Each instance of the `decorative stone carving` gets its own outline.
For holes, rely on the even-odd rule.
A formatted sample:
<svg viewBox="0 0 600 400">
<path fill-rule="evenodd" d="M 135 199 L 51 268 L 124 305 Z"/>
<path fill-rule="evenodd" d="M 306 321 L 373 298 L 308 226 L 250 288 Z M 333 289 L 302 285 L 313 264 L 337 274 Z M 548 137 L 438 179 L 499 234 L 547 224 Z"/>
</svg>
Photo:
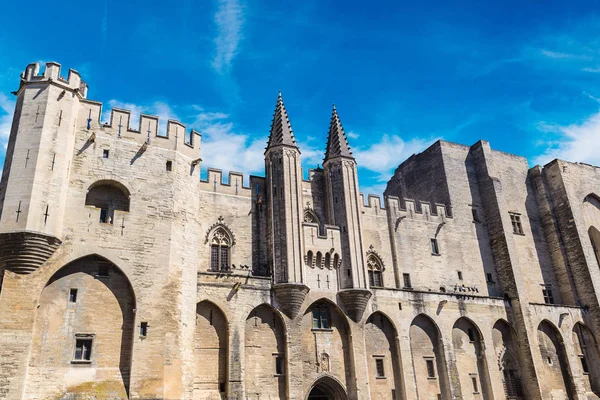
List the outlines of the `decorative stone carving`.
<svg viewBox="0 0 600 400">
<path fill-rule="evenodd" d="M 320 363 L 320 368 L 321 372 L 329 372 L 330 370 L 330 356 L 325 352 L 323 352 L 320 356 L 319 365 Z"/>
<path fill-rule="evenodd" d="M 228 225 L 223 222 L 224 218 L 220 215 L 217 222 L 210 226 L 206 233 L 205 239 L 205 243 L 209 243 L 209 241 L 214 240 L 219 240 L 219 238 L 223 240 L 227 240 L 228 242 L 227 244 L 232 246 L 235 245 L 235 237 L 232 232 Z"/>
</svg>

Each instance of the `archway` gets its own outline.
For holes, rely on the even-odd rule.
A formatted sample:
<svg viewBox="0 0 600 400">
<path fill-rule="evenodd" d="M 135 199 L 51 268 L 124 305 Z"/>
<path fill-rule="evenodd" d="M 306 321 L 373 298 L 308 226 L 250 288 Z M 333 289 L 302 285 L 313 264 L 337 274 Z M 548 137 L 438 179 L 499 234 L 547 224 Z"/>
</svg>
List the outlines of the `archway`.
<svg viewBox="0 0 600 400">
<path fill-rule="evenodd" d="M 591 226 L 588 231 L 594 254 L 596 262 L 598 267 L 600 267 L 600 231 L 596 228 L 593 226 Z"/>
<path fill-rule="evenodd" d="M 584 379 L 584 384 L 587 391 L 600 396 L 600 357 L 596 341 L 591 331 L 583 323 L 579 322 L 574 325 L 572 336 L 573 344 L 580 363 L 580 372 Z"/>
<path fill-rule="evenodd" d="M 322 299 L 313 303 L 306 311 L 302 319 L 302 350 L 303 372 L 305 381 L 309 382 L 316 379 L 322 374 L 326 374 L 334 378 L 344 387 L 353 388 L 354 381 L 352 363 L 352 344 L 349 333 L 350 329 L 346 317 L 336 304 L 326 299 Z"/>
<path fill-rule="evenodd" d="M 101 180 L 94 183 L 90 186 L 86 195 L 85 206 L 93 206 L 100 209 L 99 221 L 103 223 L 113 223 L 115 216 L 114 212 L 117 210 L 129 212 L 130 207 L 130 192 L 124 185 L 119 182 L 111 180 Z"/>
<path fill-rule="evenodd" d="M 542 388 L 543 398 L 563 399 L 569 399 L 574 398 L 571 384 L 570 384 L 568 360 L 562 337 L 557 328 L 546 320 L 543 320 L 538 327 L 538 340 L 542 364 L 540 378 L 543 383 Z"/>
<path fill-rule="evenodd" d="M 395 327 L 387 316 L 380 312 L 375 312 L 368 319 L 365 326 L 365 341 L 367 356 L 369 383 L 371 395 L 371 399 L 386 399 L 395 400 L 403 397 L 401 394 L 402 390 L 400 366 L 400 353 L 396 341 L 397 333 Z"/>
<path fill-rule="evenodd" d="M 440 398 L 444 400 L 449 400 L 451 397 L 449 393 L 449 385 L 443 346 L 440 333 L 438 328 L 431 318 L 421 313 L 412 321 L 410 329 L 410 338 L 411 350 L 414 372 L 417 388 L 419 398 Z"/>
<path fill-rule="evenodd" d="M 48 282 L 42 291 L 36 313 L 24 398 L 45 398 L 56 397 L 56 389 L 61 390 L 66 397 L 74 393 L 83 397 L 101 392 L 111 398 L 128 398 L 136 303 L 133 290 L 128 279 L 116 265 L 97 255 L 89 255 L 71 262 L 57 271 Z"/>
<path fill-rule="evenodd" d="M 498 369 L 501 371 L 502 383 L 506 397 L 512 399 L 522 400 L 525 398 L 523 388 L 519 365 L 516 345 L 513 338 L 512 330 L 506 321 L 502 320 L 498 320 L 493 326 L 492 333 L 493 345 L 497 359 L 496 361 Z"/>
<path fill-rule="evenodd" d="M 457 319 L 452 330 L 452 338 L 456 362 L 456 369 L 461 387 L 462 397 L 465 400 L 474 399 L 486 399 L 491 398 L 491 392 L 487 362 L 485 355 L 485 348 L 482 337 L 478 328 L 472 321 L 464 317 Z"/>
<path fill-rule="evenodd" d="M 333 378 L 329 376 L 324 376 L 317 380 L 313 385 L 309 391 L 307 398 L 307 400 L 347 400 L 348 398 L 346 393 L 340 382 Z"/>
<path fill-rule="evenodd" d="M 262 398 L 275 399 L 286 399 L 286 366 L 285 335 L 284 322 L 274 309 L 267 305 L 263 304 L 251 311 L 246 320 L 245 329 L 245 371 L 244 375 L 246 396 L 247 400 L 258 400 Z"/>
<path fill-rule="evenodd" d="M 197 304 L 196 326 L 194 355 L 195 363 L 194 392 L 194 398 L 200 398 L 204 399 L 219 398 L 227 395 L 228 365 L 228 322 L 223 312 L 213 302 L 203 301 Z"/>
</svg>

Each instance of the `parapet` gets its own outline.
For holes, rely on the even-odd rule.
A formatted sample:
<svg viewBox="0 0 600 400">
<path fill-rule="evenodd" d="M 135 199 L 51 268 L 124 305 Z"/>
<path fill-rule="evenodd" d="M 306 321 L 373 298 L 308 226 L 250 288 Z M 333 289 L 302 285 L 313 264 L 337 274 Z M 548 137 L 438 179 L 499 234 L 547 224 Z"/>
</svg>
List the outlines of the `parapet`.
<svg viewBox="0 0 600 400">
<path fill-rule="evenodd" d="M 250 175 L 248 179 L 249 185 L 244 185 L 244 174 L 237 172 L 229 172 L 227 181 L 224 180 L 223 172 L 221 169 L 209 168 L 207 171 L 206 179 L 200 179 L 200 190 L 222 194 L 226 194 L 253 198 L 257 200 L 264 197 L 265 194 L 264 185 L 265 178 Z"/>
<path fill-rule="evenodd" d="M 55 82 L 60 85 L 78 92 L 82 98 L 86 98 L 88 86 L 81 78 L 79 73 L 73 69 L 69 69 L 67 78 L 65 79 L 61 74 L 61 64 L 54 62 L 46 62 L 45 67 L 44 74 L 40 74 L 40 65 L 38 62 L 29 64 L 21 75 L 21 86 L 29 83 L 48 82 Z"/>
<path fill-rule="evenodd" d="M 160 120 L 158 116 L 140 114 L 138 129 L 130 128 L 131 112 L 123 109 L 115 108 L 111 110 L 109 122 L 103 123 L 100 120 L 102 113 L 102 103 L 87 100 L 83 102 L 79 112 L 78 129 L 101 130 L 116 138 L 135 140 L 141 146 L 145 144 L 150 147 L 155 146 L 169 150 L 174 150 L 186 155 L 195 160 L 200 160 L 200 133 L 192 129 L 187 133 L 187 128 L 182 122 L 168 119 L 165 132 L 160 132 Z"/>
<path fill-rule="evenodd" d="M 428 220 L 432 217 L 445 221 L 446 218 L 452 218 L 451 207 L 438 203 L 433 203 L 426 201 L 421 201 L 405 198 L 400 198 L 393 196 L 387 196 L 385 199 L 387 207 L 394 212 L 401 215 L 403 214 L 412 218 L 416 218 L 420 216 Z"/>
</svg>

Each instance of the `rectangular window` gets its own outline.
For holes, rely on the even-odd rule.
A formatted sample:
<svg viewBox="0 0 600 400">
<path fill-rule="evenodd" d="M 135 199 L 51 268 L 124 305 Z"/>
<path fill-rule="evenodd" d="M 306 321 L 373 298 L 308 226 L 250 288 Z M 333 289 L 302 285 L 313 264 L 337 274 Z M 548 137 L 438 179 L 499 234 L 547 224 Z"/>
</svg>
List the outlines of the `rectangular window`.
<svg viewBox="0 0 600 400">
<path fill-rule="evenodd" d="M 211 248 L 211 270 L 214 271 L 218 271 L 219 269 L 219 246 L 217 245 L 212 245 Z"/>
<path fill-rule="evenodd" d="M 86 339 L 80 338 L 82 339 L 76 339 L 76 342 L 74 358 L 75 361 L 90 361 L 92 353 L 92 338 L 84 338 Z"/>
<path fill-rule="evenodd" d="M 426 363 L 427 373 L 428 378 L 434 378 L 436 377 L 435 373 L 434 360 L 432 359 L 426 359 Z"/>
<path fill-rule="evenodd" d="M 221 246 L 220 249 L 221 257 L 220 262 L 221 260 L 221 270 L 224 271 L 228 271 L 229 269 L 229 248 L 225 246 Z"/>
<path fill-rule="evenodd" d="M 412 288 L 410 276 L 411 275 L 407 273 L 403 273 L 403 278 L 404 288 Z"/>
<path fill-rule="evenodd" d="M 436 238 L 432 238 L 430 239 L 431 245 L 431 253 L 434 255 L 438 255 L 440 254 L 439 249 L 438 242 Z"/>
<path fill-rule="evenodd" d="M 544 300 L 546 304 L 554 304 L 554 301 L 552 291 L 549 287 L 544 287 L 546 288 L 542 289 Z"/>
<path fill-rule="evenodd" d="M 317 308 L 312 311 L 313 323 L 313 329 L 330 329 L 330 325 L 328 315 L 328 310 L 323 308 Z"/>
<path fill-rule="evenodd" d="M 473 393 L 479 393 L 478 386 L 477 376 L 471 376 L 472 383 L 473 387 Z"/>
<path fill-rule="evenodd" d="M 382 287 L 382 279 L 381 272 L 379 271 L 373 271 L 374 282 L 374 286 L 377 287 Z"/>
<path fill-rule="evenodd" d="M 457 271 L 458 278 L 459 280 L 463 280 L 463 278 L 462 271 Z"/>
<path fill-rule="evenodd" d="M 172 172 L 172 161 L 166 161 L 166 171 L 170 172 L 171 170 Z"/>
<path fill-rule="evenodd" d="M 104 208 L 101 208 L 100 211 L 100 219 L 99 219 L 101 223 L 107 223 L 108 221 L 108 209 Z"/>
<path fill-rule="evenodd" d="M 76 303 L 77 299 L 77 295 L 78 289 L 70 289 L 69 296 L 69 302 L 74 303 Z"/>
<path fill-rule="evenodd" d="M 146 322 L 141 322 L 140 327 L 140 337 L 147 337 L 148 333 L 148 323 Z"/>
<path fill-rule="evenodd" d="M 524 234 L 521 221 L 521 217 L 519 214 L 515 213 L 510 213 L 510 215 L 511 222 L 513 229 L 513 233 L 518 234 Z"/>
<path fill-rule="evenodd" d="M 478 210 L 474 208 L 473 207 L 472 212 L 473 222 L 480 222 L 480 220 L 478 214 Z"/>
<path fill-rule="evenodd" d="M 374 272 L 373 270 L 369 270 L 368 273 L 369 279 L 369 283 L 371 287 L 374 287 L 375 285 L 374 276 Z"/>
<path fill-rule="evenodd" d="M 108 149 L 104 149 L 103 152 L 103 158 L 109 158 L 109 151 Z"/>
<path fill-rule="evenodd" d="M 377 377 L 379 378 L 383 378 L 385 377 L 384 364 L 384 360 L 380 358 L 379 359 L 375 359 L 376 365 L 376 369 Z"/>
<path fill-rule="evenodd" d="M 219 392 L 221 393 L 225 393 L 225 384 L 224 382 L 220 382 L 219 385 Z"/>
<path fill-rule="evenodd" d="M 486 273 L 486 278 L 488 283 L 494 283 L 493 278 L 491 273 Z"/>
<path fill-rule="evenodd" d="M 282 375 L 284 374 L 283 369 L 283 358 L 281 355 L 277 355 L 275 358 L 275 374 L 278 375 Z"/>
</svg>

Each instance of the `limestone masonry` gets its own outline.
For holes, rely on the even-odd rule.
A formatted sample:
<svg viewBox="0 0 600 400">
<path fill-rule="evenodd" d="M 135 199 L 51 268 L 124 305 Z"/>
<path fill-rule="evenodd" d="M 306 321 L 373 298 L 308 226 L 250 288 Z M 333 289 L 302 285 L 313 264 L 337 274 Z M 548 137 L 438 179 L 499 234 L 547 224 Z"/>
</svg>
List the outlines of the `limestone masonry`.
<svg viewBox="0 0 600 400">
<path fill-rule="evenodd" d="M 485 140 L 469 146 L 441 141 L 401 163 L 388 183 L 383 199 L 359 194 L 356 165 L 335 107 L 332 112 L 323 169 L 310 170 L 306 181 L 301 170 L 301 156 L 280 94 L 265 154 L 265 178 L 210 170 L 206 180 L 200 179 L 201 153 L 200 134 L 173 120 L 159 133 L 159 118 L 142 114 L 134 127 L 128 110 L 113 109 L 109 123 L 100 120 L 102 104 L 87 99 L 87 86 L 74 69 L 62 78 L 59 64 L 47 63 L 41 75 L 39 64 L 30 64 L 22 74 L 0 187 L 0 399 L 226 399 L 249 400 L 290 399 L 448 400 L 453 399 L 598 399 L 600 394 L 600 167 L 557 160 L 530 169 L 525 158 L 493 150 Z"/>
</svg>

